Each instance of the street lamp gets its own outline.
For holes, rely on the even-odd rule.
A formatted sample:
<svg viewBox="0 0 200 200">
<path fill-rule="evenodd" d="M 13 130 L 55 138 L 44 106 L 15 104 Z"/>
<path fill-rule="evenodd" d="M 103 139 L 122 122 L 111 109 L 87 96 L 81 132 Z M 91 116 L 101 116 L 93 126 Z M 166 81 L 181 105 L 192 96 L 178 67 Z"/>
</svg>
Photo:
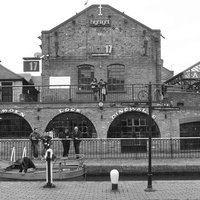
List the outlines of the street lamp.
<svg viewBox="0 0 200 200">
<path fill-rule="evenodd" d="M 148 131 L 149 136 L 148 138 L 149 144 L 148 165 L 148 175 L 147 173 L 148 180 L 147 189 L 146 187 L 145 191 L 150 192 L 156 191 L 152 189 L 152 161 L 151 163 L 152 159 L 151 151 L 152 141 L 152 96 L 151 94 L 152 90 L 152 86 L 150 81 L 149 85 L 148 96 L 149 112 L 149 133 Z"/>
</svg>

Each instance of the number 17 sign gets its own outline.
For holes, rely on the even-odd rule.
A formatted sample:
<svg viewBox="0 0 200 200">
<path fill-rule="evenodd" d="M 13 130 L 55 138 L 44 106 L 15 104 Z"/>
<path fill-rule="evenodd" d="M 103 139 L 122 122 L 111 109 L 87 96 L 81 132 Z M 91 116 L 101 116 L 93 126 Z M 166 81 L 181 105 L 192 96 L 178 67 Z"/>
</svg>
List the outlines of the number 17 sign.
<svg viewBox="0 0 200 200">
<path fill-rule="evenodd" d="M 39 61 L 37 60 L 38 61 L 34 60 L 32 61 L 24 61 L 24 72 L 39 72 Z"/>
</svg>

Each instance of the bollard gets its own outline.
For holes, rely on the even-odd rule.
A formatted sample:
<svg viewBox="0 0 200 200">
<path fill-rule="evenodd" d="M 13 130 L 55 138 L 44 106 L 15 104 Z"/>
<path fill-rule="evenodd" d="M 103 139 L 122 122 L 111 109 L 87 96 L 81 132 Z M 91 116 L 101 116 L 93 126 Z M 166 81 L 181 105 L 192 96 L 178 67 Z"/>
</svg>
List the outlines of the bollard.
<svg viewBox="0 0 200 200">
<path fill-rule="evenodd" d="M 55 186 L 52 182 L 53 178 L 52 163 L 53 152 L 52 149 L 48 149 L 45 154 L 46 164 L 46 181 L 47 181 L 46 185 L 42 186 L 45 188 L 55 188 Z"/>
<path fill-rule="evenodd" d="M 110 177 L 112 185 L 112 190 L 117 190 L 118 188 L 119 173 L 118 170 L 114 169 L 110 172 Z"/>
</svg>

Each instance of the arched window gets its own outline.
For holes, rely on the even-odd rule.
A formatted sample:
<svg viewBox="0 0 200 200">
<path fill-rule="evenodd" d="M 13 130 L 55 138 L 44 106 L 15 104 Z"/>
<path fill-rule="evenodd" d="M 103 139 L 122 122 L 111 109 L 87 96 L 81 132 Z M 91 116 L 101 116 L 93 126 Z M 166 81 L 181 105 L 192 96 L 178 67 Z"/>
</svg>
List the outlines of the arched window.
<svg viewBox="0 0 200 200">
<path fill-rule="evenodd" d="M 85 64 L 83 65 L 78 66 L 78 81 L 79 89 L 84 90 L 90 90 L 90 85 L 89 85 L 92 81 L 92 80 L 94 77 L 94 66 Z"/>
<path fill-rule="evenodd" d="M 125 76 L 125 66 L 120 64 L 112 64 L 107 67 L 108 86 L 108 90 L 111 91 L 122 91 L 124 90 Z"/>
<path fill-rule="evenodd" d="M 28 138 L 30 134 L 32 131 L 32 129 L 28 122 L 22 117 L 18 115 L 11 113 L 4 113 L 0 115 L 0 138 Z"/>
<path fill-rule="evenodd" d="M 95 128 L 91 121 L 88 118 L 81 114 L 79 113 L 67 112 L 65 113 L 60 114 L 52 119 L 49 123 L 46 128 L 46 131 L 49 131 L 53 129 L 55 130 L 56 137 L 59 137 L 59 132 L 64 130 L 64 128 L 68 127 L 68 128 L 71 133 L 76 125 L 82 133 L 83 134 L 83 138 L 88 138 L 97 137 L 96 129 Z"/>
</svg>

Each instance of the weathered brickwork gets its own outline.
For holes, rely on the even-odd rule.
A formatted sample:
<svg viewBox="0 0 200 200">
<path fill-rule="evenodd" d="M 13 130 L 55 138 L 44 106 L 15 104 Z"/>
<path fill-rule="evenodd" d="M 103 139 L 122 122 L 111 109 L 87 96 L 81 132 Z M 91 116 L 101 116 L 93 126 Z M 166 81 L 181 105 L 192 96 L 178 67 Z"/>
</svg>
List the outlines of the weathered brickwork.
<svg viewBox="0 0 200 200">
<path fill-rule="evenodd" d="M 98 138 L 107 138 L 107 134 L 109 126 L 114 121 L 113 116 L 120 110 L 125 110 L 126 107 L 122 107 L 120 104 L 115 107 L 110 107 L 110 103 L 105 103 L 103 110 L 99 109 L 97 104 L 79 104 L 67 105 L 59 104 L 55 105 L 49 104 L 45 104 L 41 105 L 41 104 L 36 105 L 30 104 L 18 105 L 14 107 L 10 105 L 5 108 L 0 110 L 1 113 L 5 112 L 11 113 L 15 113 L 21 116 L 29 123 L 32 128 L 37 127 L 42 134 L 44 132 L 49 122 L 55 117 L 60 114 L 60 110 L 75 108 L 73 109 L 79 109 L 81 114 L 87 117 L 94 125 L 96 129 Z M 196 121 L 200 121 L 200 110 L 184 109 L 183 108 L 179 111 L 153 111 L 154 119 L 159 128 L 160 132 L 162 138 L 176 137 L 180 137 L 180 124 L 188 122 Z M 148 112 L 148 108 L 144 109 Z"/>
<path fill-rule="evenodd" d="M 115 93 L 110 99 L 109 93 L 102 109 L 99 108 L 98 102 L 95 103 L 91 101 L 93 93 L 89 91 L 87 96 L 78 89 L 78 66 L 86 64 L 94 67 L 94 75 L 98 80 L 102 78 L 108 81 L 108 66 L 112 64 L 122 64 L 125 68 L 125 84 L 136 84 L 161 83 L 161 65 L 162 67 L 161 53 L 160 30 L 153 30 L 146 26 L 113 8 L 107 5 L 102 5 L 102 10 L 99 9 L 99 5 L 93 5 L 49 31 L 42 31 L 42 53 L 44 57 L 42 61 L 42 85 L 44 86 L 41 91 L 40 96 L 42 103 L 21 103 L 0 105 L 0 114 L 5 112 L 14 113 L 21 116 L 29 123 L 32 128 L 37 127 L 42 134 L 52 119 L 61 114 L 60 110 L 67 109 L 63 112 L 68 112 L 68 109 L 79 109 L 81 115 L 85 116 L 92 124 L 96 130 L 96 135 L 92 137 L 107 138 L 108 130 L 112 122 L 119 116 L 133 109 L 130 105 L 123 105 L 119 99 L 127 99 L 130 97 L 129 101 L 135 98 L 134 94 L 135 88 L 131 90 L 131 94 L 126 91 L 119 94 Z M 188 122 L 193 122 L 200 121 L 199 93 L 190 95 L 189 93 L 176 93 L 172 91 L 167 93 L 168 100 L 173 100 L 173 105 L 176 106 L 180 103 L 184 103 L 179 111 L 157 111 L 153 110 L 154 121 L 158 127 L 161 138 L 180 137 L 180 124 Z M 69 75 L 71 82 L 70 84 L 76 86 L 76 90 L 63 89 L 57 90 L 49 90 L 50 77 L 61 77 Z M 148 105 L 136 105 L 137 112 L 148 115 Z M 118 94 L 118 102 L 112 104 L 111 98 Z M 120 146 L 114 146 L 112 147 L 104 147 L 105 151 L 109 151 L 114 148 L 120 148 Z M 77 95 L 74 102 L 70 100 L 70 95 Z M 17 91 L 14 95 L 14 99 L 19 98 L 16 94 L 21 91 Z M 153 143 L 154 148 L 160 148 L 158 145 Z M 58 96 L 62 103 L 56 101 Z M 56 102 L 56 103 L 43 103 L 45 102 Z M 165 148 L 170 150 L 170 147 Z"/>
<path fill-rule="evenodd" d="M 148 82 L 159 83 L 161 76 L 160 70 L 161 66 L 160 49 L 160 30 L 153 30 L 138 22 L 109 6 L 103 6 L 103 16 L 98 15 L 99 12 L 98 5 L 94 5 L 63 23 L 49 31 L 42 31 L 42 50 L 44 55 L 49 55 L 48 61 L 43 60 L 43 85 L 48 84 L 48 76 L 62 76 L 66 75 L 71 77 L 71 84 L 77 84 L 78 82 L 77 78 L 78 70 L 77 66 L 84 64 L 92 64 L 95 68 L 95 76 L 98 80 L 101 78 L 107 80 L 107 66 L 111 64 L 121 64 L 125 66 L 125 70 L 126 84 L 133 83 L 150 83 Z M 109 20 L 111 26 L 90 26 L 91 21 Z M 147 49 L 145 55 L 145 50 L 144 43 L 146 39 L 148 42 Z M 96 57 L 91 54 L 101 54 L 109 53 L 106 55 Z"/>
</svg>

